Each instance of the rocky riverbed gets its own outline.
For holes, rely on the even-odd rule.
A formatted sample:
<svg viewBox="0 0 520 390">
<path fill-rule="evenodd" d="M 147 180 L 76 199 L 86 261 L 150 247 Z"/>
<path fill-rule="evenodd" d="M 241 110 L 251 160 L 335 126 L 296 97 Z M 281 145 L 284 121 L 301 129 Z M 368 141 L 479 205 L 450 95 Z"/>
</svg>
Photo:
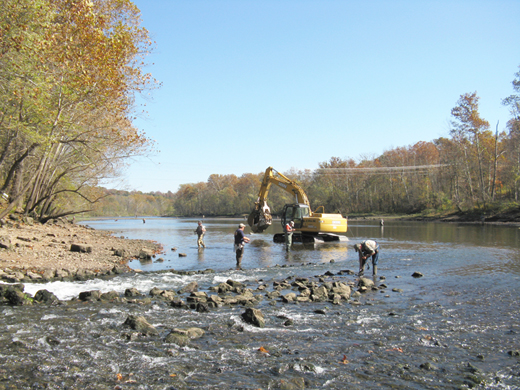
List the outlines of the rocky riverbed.
<svg viewBox="0 0 520 390">
<path fill-rule="evenodd" d="M 78 280 L 132 271 L 126 264 L 130 259 L 139 258 L 150 258 L 162 250 L 161 245 L 152 241 L 144 240 L 127 239 L 123 237 L 116 237 L 107 231 L 99 231 L 62 218 L 41 224 L 28 217 L 12 214 L 9 218 L 0 221 L 0 279 L 12 283 L 28 281 L 70 280 Z"/>
</svg>

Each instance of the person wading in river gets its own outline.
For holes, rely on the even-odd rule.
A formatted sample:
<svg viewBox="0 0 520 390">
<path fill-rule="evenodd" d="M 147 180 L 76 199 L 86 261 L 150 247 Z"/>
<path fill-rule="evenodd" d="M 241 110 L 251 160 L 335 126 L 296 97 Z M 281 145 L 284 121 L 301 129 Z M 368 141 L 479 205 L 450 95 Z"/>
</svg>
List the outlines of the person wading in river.
<svg viewBox="0 0 520 390">
<path fill-rule="evenodd" d="M 205 245 L 203 239 L 204 235 L 206 231 L 205 227 L 202 225 L 202 221 L 198 221 L 198 225 L 195 231 L 198 237 L 197 242 L 199 249 L 202 247 L 203 248 L 205 248 Z"/>
<path fill-rule="evenodd" d="M 286 224 L 284 228 L 285 234 L 286 247 L 286 251 L 290 251 L 289 250 L 292 245 L 292 241 L 294 230 L 295 232 L 294 225 L 294 221 L 290 221 L 290 222 Z"/>
<path fill-rule="evenodd" d="M 364 274 L 365 264 L 368 257 L 372 256 L 373 276 L 377 275 L 377 268 L 379 253 L 379 246 L 376 241 L 372 240 L 366 240 L 359 244 L 354 244 L 354 248 L 357 253 L 358 251 L 359 257 L 359 276 L 362 276 Z"/>
<path fill-rule="evenodd" d="M 241 263 L 243 255 L 245 242 L 246 243 L 250 242 L 250 239 L 244 235 L 245 224 L 241 223 L 240 222 L 238 229 L 235 231 L 234 236 L 234 249 L 236 253 L 236 255 L 237 269 L 241 269 Z"/>
</svg>

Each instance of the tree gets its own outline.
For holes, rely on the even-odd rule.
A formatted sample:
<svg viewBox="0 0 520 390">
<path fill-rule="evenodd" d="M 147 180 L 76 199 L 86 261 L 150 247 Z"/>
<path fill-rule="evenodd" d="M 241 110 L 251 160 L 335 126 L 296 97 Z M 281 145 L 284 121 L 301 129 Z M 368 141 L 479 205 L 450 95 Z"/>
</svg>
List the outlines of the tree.
<svg viewBox="0 0 520 390">
<path fill-rule="evenodd" d="M 476 177 L 479 185 L 479 189 L 480 199 L 485 203 L 489 196 L 488 188 L 485 184 L 484 179 L 484 170 L 485 158 L 489 159 L 490 154 L 483 144 L 483 137 L 490 135 L 488 122 L 480 117 L 478 104 L 479 98 L 476 92 L 461 95 L 456 107 L 451 110 L 451 115 L 455 118 L 451 121 L 452 127 L 451 134 L 460 146 L 465 157 L 466 164 L 465 168 L 466 176 L 473 197 L 474 194 L 473 186 L 474 168 L 472 165 L 476 156 L 477 173 Z M 473 149 L 474 154 L 469 151 Z"/>
<path fill-rule="evenodd" d="M 0 151 L 0 187 L 11 196 L 11 205 L 0 214 L 0 218 L 19 205 L 26 213 L 37 213 L 41 216 L 51 213 L 55 215 L 70 213 L 62 199 L 74 194 L 85 203 L 85 207 L 99 199 L 93 190 L 102 178 L 117 175 L 128 157 L 146 153 L 151 145 L 150 141 L 132 125 L 134 94 L 154 87 L 154 80 L 142 71 L 144 64 L 141 59 L 152 49 L 147 31 L 140 27 L 139 10 L 128 0 L 5 0 L 0 7 L 0 128 Z"/>
<path fill-rule="evenodd" d="M 512 82 L 513 88 L 517 93 L 505 98 L 502 103 L 510 108 L 511 118 L 508 122 L 507 127 L 509 131 L 507 138 L 507 159 L 509 162 L 509 168 L 508 172 L 509 180 L 514 196 L 515 201 L 518 201 L 520 197 L 520 70 L 515 74 L 516 78 Z"/>
</svg>

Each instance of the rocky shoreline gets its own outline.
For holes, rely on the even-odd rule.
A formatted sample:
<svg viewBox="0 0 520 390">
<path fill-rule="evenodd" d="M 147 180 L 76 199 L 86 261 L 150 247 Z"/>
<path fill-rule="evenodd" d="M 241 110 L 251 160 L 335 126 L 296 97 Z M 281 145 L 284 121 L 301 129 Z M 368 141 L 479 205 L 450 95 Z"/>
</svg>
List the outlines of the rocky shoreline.
<svg viewBox="0 0 520 390">
<path fill-rule="evenodd" d="M 127 272 L 136 272 L 129 268 L 127 264 L 129 260 L 137 258 L 149 259 L 162 251 L 161 245 L 155 242 L 144 240 L 133 240 L 122 237 L 114 237 L 111 232 L 103 231 L 98 231 L 87 226 L 80 225 L 63 218 L 49 221 L 44 224 L 35 221 L 31 218 L 12 213 L 8 218 L 0 221 L 0 280 L 10 283 L 31 282 L 46 282 L 56 280 L 83 280 L 99 277 L 107 277 Z"/>
</svg>

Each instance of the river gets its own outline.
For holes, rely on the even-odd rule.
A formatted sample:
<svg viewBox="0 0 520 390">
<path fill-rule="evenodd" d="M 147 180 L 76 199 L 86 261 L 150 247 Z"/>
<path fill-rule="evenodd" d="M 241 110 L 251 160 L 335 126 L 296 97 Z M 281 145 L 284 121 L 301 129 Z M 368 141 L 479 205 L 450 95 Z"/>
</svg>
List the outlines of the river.
<svg viewBox="0 0 520 390">
<path fill-rule="evenodd" d="M 282 230 L 277 223 L 262 234 L 247 234 L 251 239 L 245 250 L 242 272 L 234 269 L 233 234 L 240 219 L 204 219 L 206 249 L 198 250 L 196 243 L 196 219 L 149 218 L 145 220 L 132 218 L 106 219 L 83 222 L 93 228 L 110 230 L 117 236 L 155 240 L 163 245 L 165 251 L 150 262 L 131 261 L 130 266 L 146 272 L 103 280 L 26 285 L 25 291 L 33 294 L 42 288 L 52 292 L 65 302 L 57 306 L 3 306 L 0 342 L 0 389 L 373 389 L 397 388 L 401 389 L 520 388 L 520 326 L 518 304 L 520 289 L 520 229 L 515 226 L 481 225 L 388 221 L 382 229 L 377 221 L 350 221 L 346 242 L 297 245 L 287 252 L 283 244 L 272 243 L 272 234 Z M 380 288 L 336 305 L 329 302 L 284 303 L 279 299 L 264 298 L 256 307 L 265 315 L 266 327 L 258 328 L 242 322 L 243 306 L 224 306 L 205 313 L 175 308 L 163 302 L 136 304 L 111 302 L 77 303 L 79 292 L 95 290 L 123 292 L 133 286 L 145 295 L 154 287 L 176 291 L 195 280 L 202 292 L 230 279 L 242 282 L 259 294 L 258 286 L 264 284 L 271 290 L 275 281 L 299 277 L 356 282 L 356 276 L 339 271 L 357 270 L 357 256 L 351 245 L 368 238 L 376 239 L 380 245 L 379 273 L 375 281 Z M 123 324 L 129 315 L 141 315 L 159 331 L 159 336 L 128 338 Z M 206 332 L 186 346 L 163 343 L 164 337 L 172 328 L 198 327 Z M 213 273 L 178 274 L 167 271 L 196 271 L 210 269 Z M 423 273 L 421 278 L 411 277 L 414 272 Z M 284 325 L 287 319 L 294 321 L 291 326 Z"/>
</svg>

